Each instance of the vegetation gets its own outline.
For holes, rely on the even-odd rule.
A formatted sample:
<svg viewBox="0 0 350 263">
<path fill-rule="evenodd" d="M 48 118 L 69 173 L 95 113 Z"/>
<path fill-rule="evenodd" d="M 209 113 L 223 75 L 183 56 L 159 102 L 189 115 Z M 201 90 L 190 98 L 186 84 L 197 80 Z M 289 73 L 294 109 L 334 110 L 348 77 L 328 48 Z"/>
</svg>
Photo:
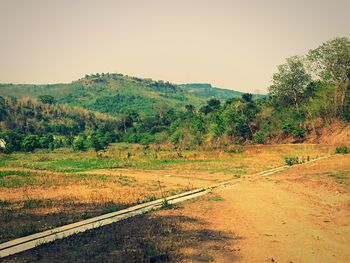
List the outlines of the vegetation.
<svg viewBox="0 0 350 263">
<path fill-rule="evenodd" d="M 343 154 L 350 153 L 350 147 L 342 146 L 336 148 L 336 153 L 341 154 Z"/>
<path fill-rule="evenodd" d="M 299 158 L 297 157 L 285 157 L 285 162 L 288 166 L 292 166 L 296 164 L 299 164 L 300 162 Z"/>
<path fill-rule="evenodd" d="M 295 145 L 263 146 L 244 146 L 231 151 L 205 149 L 185 150 L 181 151 L 168 147 L 149 146 L 120 143 L 116 143 L 109 146 L 97 156 L 94 149 L 90 148 L 84 151 L 75 151 L 71 148 L 65 147 L 52 150 L 46 149 L 37 149 L 33 153 L 17 152 L 10 154 L 0 154 L 0 242 L 51 228 L 117 210 L 130 205 L 155 200 L 161 198 L 163 208 L 175 208 L 168 200 L 168 196 L 238 178 L 245 174 L 253 174 L 283 165 L 285 156 L 322 156 L 334 151 L 334 147 L 315 145 L 307 145 L 299 144 Z M 220 196 L 212 196 L 207 200 L 214 201 L 223 201 Z"/>
<path fill-rule="evenodd" d="M 90 146 L 97 150 L 103 149 L 108 143 L 113 142 L 117 139 L 117 133 L 120 122 L 115 118 L 98 113 L 94 113 L 83 109 L 66 105 L 53 105 L 50 103 L 44 103 L 32 98 L 23 98 L 17 99 L 12 97 L 0 98 L 0 107 L 3 108 L 0 125 L 0 136 L 6 143 L 5 147 L 0 148 L 6 153 L 14 151 L 22 151 L 31 152 L 39 148 L 44 148 L 52 150 L 59 147 L 72 145 L 75 150 L 84 150 L 90 147 Z"/>
<path fill-rule="evenodd" d="M 30 152 L 38 148 L 52 149 L 63 146 L 72 146 L 75 151 L 82 151 L 92 148 L 97 152 L 103 150 L 110 142 L 120 142 L 171 145 L 180 151 L 205 145 L 215 148 L 235 144 L 263 144 L 271 142 L 304 142 L 310 134 L 320 136 L 319 130 L 333 122 L 338 122 L 347 124 L 350 120 L 350 41 L 346 38 L 335 38 L 308 52 L 306 56 L 295 56 L 286 59 L 286 63 L 277 67 L 277 72 L 273 75 L 268 97 L 260 97 L 249 94 L 239 94 L 215 89 L 208 84 L 190 84 L 180 86 L 167 82 L 124 76 L 120 74 L 102 74 L 88 75 L 74 83 L 41 86 L 31 85 L 0 85 L 0 94 L 21 96 L 30 95 L 39 99 L 28 98 L 0 97 L 0 123 L 1 131 L 0 138 L 6 142 L 6 147 L 2 147 L 6 152 L 17 151 L 25 151 Z"/>
</svg>

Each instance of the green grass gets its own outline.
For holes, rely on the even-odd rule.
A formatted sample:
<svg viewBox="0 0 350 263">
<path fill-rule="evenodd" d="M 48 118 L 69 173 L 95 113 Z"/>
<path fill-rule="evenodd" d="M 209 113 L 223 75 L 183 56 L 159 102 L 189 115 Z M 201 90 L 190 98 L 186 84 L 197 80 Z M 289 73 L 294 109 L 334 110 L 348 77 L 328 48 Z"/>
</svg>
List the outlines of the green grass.
<svg viewBox="0 0 350 263">
<path fill-rule="evenodd" d="M 24 177 L 12 178 L 1 177 L 0 180 L 0 187 L 9 188 L 17 188 L 25 186 L 32 186 L 36 184 L 36 183 L 35 179 L 27 177 L 23 178 Z"/>
<path fill-rule="evenodd" d="M 0 154 L 0 166 L 13 168 L 20 167 L 38 170 L 47 170 L 56 172 L 73 173 L 80 173 L 97 169 L 130 168 L 156 170 L 163 170 L 192 171 L 230 174 L 238 176 L 268 169 L 283 165 L 285 156 L 309 156 L 313 158 L 327 154 L 328 148 L 321 146 L 314 146 L 296 145 L 281 147 L 266 146 L 263 151 L 268 150 L 268 154 L 259 155 L 260 148 L 251 151 L 249 147 L 243 147 L 245 152 L 235 153 L 231 153 L 208 150 L 185 150 L 181 151 L 181 156 L 178 155 L 176 150 L 166 150 L 158 148 L 149 148 L 146 155 L 144 146 L 121 143 L 111 145 L 106 152 L 102 153 L 102 157 L 97 157 L 93 151 L 81 152 L 74 152 L 68 148 L 61 148 L 52 152 L 43 150 L 38 150 L 33 153 L 14 153 L 10 155 Z M 131 156 L 126 155 L 130 152 Z M 15 184 L 21 184 L 20 181 Z"/>
<path fill-rule="evenodd" d="M 12 175 L 19 176 L 30 176 L 34 174 L 36 174 L 30 171 L 16 170 L 3 170 L 5 171 L 0 171 L 0 179 L 1 177 L 10 176 L 14 176 Z"/>
<path fill-rule="evenodd" d="M 47 158 L 43 159 L 40 157 L 40 153 L 36 155 L 35 153 L 27 158 L 20 158 L 25 156 L 20 153 L 16 154 L 19 158 L 8 162 L 5 164 L 9 167 L 20 167 L 38 170 L 47 170 L 61 172 L 80 172 L 92 170 L 97 169 L 109 169 L 123 167 L 118 159 L 103 159 L 95 157 L 86 156 L 81 159 L 81 154 L 76 154 L 72 153 L 68 156 L 64 156 L 59 153 L 56 156 L 55 153 L 49 153 Z M 50 156 L 53 156 L 52 160 L 50 160 Z"/>
<path fill-rule="evenodd" d="M 350 170 L 345 170 L 343 171 L 339 171 L 327 173 L 328 176 L 333 177 L 336 182 L 343 185 L 348 186 L 349 186 L 348 179 L 348 178 L 350 175 Z"/>
<path fill-rule="evenodd" d="M 135 184 L 135 179 L 126 176 L 120 175 L 115 175 L 111 176 L 107 174 L 101 174 L 75 173 L 76 170 L 80 170 L 81 166 L 79 169 L 70 169 L 65 166 L 56 170 L 66 171 L 70 171 L 60 174 L 52 174 L 42 171 L 35 172 L 23 170 L 6 170 L 0 171 L 0 187 L 7 188 L 15 188 L 28 186 L 32 186 L 49 187 L 73 183 L 77 183 L 89 185 L 92 184 L 96 185 L 97 184 L 102 187 L 106 185 L 108 182 L 112 182 L 117 183 L 122 186 L 131 186 Z M 84 169 L 87 167 L 83 167 Z"/>
<path fill-rule="evenodd" d="M 209 201 L 223 201 L 224 200 L 223 197 L 217 195 L 215 196 L 210 196 L 206 199 Z"/>
<path fill-rule="evenodd" d="M 15 159 L 14 155 L 2 154 L 0 152 L 0 167 L 6 167 L 8 162 L 8 161 L 15 160 Z"/>
<path fill-rule="evenodd" d="M 36 174 L 35 173 L 27 171 L 13 170 L 7 170 L 5 171 L 0 171 L 0 187 L 9 188 L 16 188 L 26 186 L 30 186 L 34 185 L 37 181 L 31 176 Z"/>
</svg>

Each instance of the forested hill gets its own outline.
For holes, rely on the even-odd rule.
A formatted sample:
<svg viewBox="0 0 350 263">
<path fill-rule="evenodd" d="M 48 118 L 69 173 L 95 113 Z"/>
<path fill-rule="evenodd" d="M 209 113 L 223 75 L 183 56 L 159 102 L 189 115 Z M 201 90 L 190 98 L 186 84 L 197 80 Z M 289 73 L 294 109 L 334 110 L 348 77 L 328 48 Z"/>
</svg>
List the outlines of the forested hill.
<svg viewBox="0 0 350 263">
<path fill-rule="evenodd" d="M 199 107 L 204 105 L 209 98 L 216 98 L 223 101 L 233 97 L 240 97 L 242 93 L 230 90 L 215 88 L 201 88 L 182 86 L 162 81 L 155 81 L 151 79 L 144 79 L 117 74 L 103 73 L 101 74 L 86 75 L 85 77 L 71 83 L 65 84 L 39 85 L 9 84 L 0 84 L 0 96 L 29 97 L 39 97 L 45 95 L 53 96 L 57 103 L 65 103 L 104 113 L 115 115 L 118 114 L 127 114 L 133 112 L 143 116 L 148 116 L 153 115 L 155 110 L 162 109 L 184 109 L 185 105 L 190 104 Z"/>
<path fill-rule="evenodd" d="M 118 131 L 124 129 L 122 121 L 114 117 L 65 104 L 60 105 L 56 104 L 52 104 L 49 100 L 50 97 L 46 97 L 47 101 L 44 103 L 35 99 L 26 97 L 17 99 L 13 97 L 0 98 L 0 139 L 5 141 L 6 145 L 6 152 L 18 151 L 22 150 L 27 151 L 31 151 L 37 148 L 48 148 L 52 149 L 64 146 L 68 146 L 72 145 L 74 138 L 79 135 L 83 138 L 90 137 L 89 145 L 93 143 L 98 149 L 103 147 L 108 143 L 118 139 Z M 80 145 L 81 150 L 88 146 L 87 141 Z M 129 120 L 124 120 L 124 126 L 128 127 Z M 45 97 L 41 99 L 45 101 Z"/>
<path fill-rule="evenodd" d="M 8 143 L 14 143 L 22 150 L 30 150 L 36 147 L 48 147 L 47 142 L 40 144 L 41 137 L 49 136 L 50 141 L 53 137 L 62 136 L 75 149 L 84 149 L 91 146 L 97 151 L 113 141 L 146 144 L 170 144 L 180 149 L 200 146 L 219 147 L 235 144 L 298 142 L 310 141 L 319 142 L 327 135 L 334 137 L 336 133 L 339 143 L 350 145 L 350 40 L 345 37 L 332 39 L 309 51 L 306 55 L 287 58 L 284 64 L 278 66 L 276 72 L 272 77 L 272 84 L 268 89 L 270 95 L 255 100 L 253 94 L 243 94 L 239 97 L 231 97 L 223 101 L 211 96 L 221 97 L 215 89 L 208 85 L 195 84 L 180 87 L 171 83 L 125 76 L 118 74 L 99 74 L 87 76 L 70 84 L 44 85 L 0 85 L 0 138 Z M 22 97 L 29 95 L 37 97 L 40 100 L 22 98 L 18 99 L 10 96 Z M 99 117 L 96 112 L 109 113 L 110 116 Z M 326 133 L 322 131 L 330 127 L 337 127 Z M 72 105 L 87 108 L 71 108 Z M 118 121 L 113 116 L 118 114 Z"/>
</svg>

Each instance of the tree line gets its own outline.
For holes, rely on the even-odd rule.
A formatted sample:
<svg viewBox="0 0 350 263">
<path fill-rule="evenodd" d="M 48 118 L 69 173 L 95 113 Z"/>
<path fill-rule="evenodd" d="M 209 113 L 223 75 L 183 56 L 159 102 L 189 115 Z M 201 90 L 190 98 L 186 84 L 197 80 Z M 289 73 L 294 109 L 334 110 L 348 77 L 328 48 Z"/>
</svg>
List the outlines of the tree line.
<svg viewBox="0 0 350 263">
<path fill-rule="evenodd" d="M 32 150 L 36 148 L 54 148 L 62 146 L 72 146 L 74 150 L 85 150 L 92 147 L 97 151 L 102 149 L 112 142 L 123 142 L 147 144 L 171 144 L 175 147 L 188 148 L 202 145 L 221 146 L 231 144 L 282 142 L 287 139 L 300 143 L 311 133 L 318 134 L 321 128 L 335 121 L 346 123 L 350 122 L 350 41 L 346 37 L 332 39 L 309 51 L 306 55 L 287 58 L 284 64 L 278 66 L 276 72 L 273 76 L 268 96 L 261 98 L 253 98 L 252 94 L 243 94 L 241 98 L 229 98 L 225 101 L 214 98 L 209 99 L 206 104 L 198 108 L 190 104 L 181 109 L 175 109 L 168 106 L 153 103 L 153 115 L 144 115 L 132 110 L 118 114 L 118 118 L 60 104 L 51 96 L 41 96 L 38 100 L 27 98 L 18 99 L 12 98 L 0 98 L 0 116 L 1 138 L 5 140 L 12 150 Z M 177 89 L 169 83 L 154 82 L 154 89 Z M 114 112 L 118 113 L 118 104 L 112 101 L 121 99 L 110 97 L 105 104 L 115 108 Z"/>
<path fill-rule="evenodd" d="M 15 151 L 32 151 L 38 148 L 42 148 L 53 149 L 66 146 L 73 146 L 78 137 L 84 134 L 86 141 L 83 147 L 76 146 L 76 150 L 83 150 L 91 147 L 100 150 L 117 139 L 117 130 L 122 128 L 119 120 L 113 117 L 64 104 L 55 104 L 55 99 L 51 96 L 47 95 L 39 97 L 39 100 L 32 98 L 28 98 L 0 97 L 0 138 L 5 141 L 6 145 L 2 151 L 9 153 Z"/>
</svg>

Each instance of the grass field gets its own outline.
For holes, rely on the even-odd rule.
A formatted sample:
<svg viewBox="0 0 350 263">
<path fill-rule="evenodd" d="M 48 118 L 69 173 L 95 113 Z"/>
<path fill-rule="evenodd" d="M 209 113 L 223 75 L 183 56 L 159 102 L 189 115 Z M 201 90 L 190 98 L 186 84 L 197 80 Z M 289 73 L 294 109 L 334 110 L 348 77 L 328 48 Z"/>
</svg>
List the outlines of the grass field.
<svg viewBox="0 0 350 263">
<path fill-rule="evenodd" d="M 219 150 L 177 150 L 155 147 L 148 148 L 138 145 L 114 144 L 98 155 L 92 151 L 76 153 L 69 149 L 58 149 L 52 152 L 42 150 L 31 153 L 16 153 L 9 155 L 0 154 L 0 242 L 91 217 L 126 207 L 138 203 L 149 201 L 161 197 L 161 192 L 171 195 L 191 189 L 210 185 L 221 181 L 238 178 L 243 175 L 252 174 L 285 164 L 285 157 L 296 156 L 302 159 L 312 159 L 334 153 L 334 147 L 323 145 L 308 145 L 250 146 Z M 340 181 L 344 180 L 341 174 L 329 175 Z"/>
</svg>

